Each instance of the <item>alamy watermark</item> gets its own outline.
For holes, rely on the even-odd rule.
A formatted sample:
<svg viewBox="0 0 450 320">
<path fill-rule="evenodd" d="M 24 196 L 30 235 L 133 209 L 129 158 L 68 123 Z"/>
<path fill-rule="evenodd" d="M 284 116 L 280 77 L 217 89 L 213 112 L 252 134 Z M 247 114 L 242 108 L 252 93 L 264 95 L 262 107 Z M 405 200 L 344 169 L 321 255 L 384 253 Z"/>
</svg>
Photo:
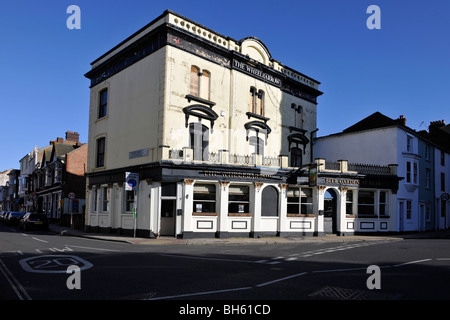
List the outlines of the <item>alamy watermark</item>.
<svg viewBox="0 0 450 320">
<path fill-rule="evenodd" d="M 367 288 L 371 290 L 376 289 L 381 289 L 381 274 L 380 267 L 376 265 L 370 265 L 367 269 L 366 274 L 371 274 L 368 278 L 366 282 Z"/>
<path fill-rule="evenodd" d="M 366 13 L 368 14 L 372 14 L 367 18 L 366 25 L 369 30 L 377 29 L 381 29 L 381 10 L 379 6 L 375 5 L 371 5 L 367 8 Z"/>
<path fill-rule="evenodd" d="M 77 29 L 81 29 L 81 10 L 79 6 L 75 5 L 70 5 L 69 7 L 68 5 L 66 12 L 68 14 L 72 14 L 67 18 L 66 22 L 66 25 L 69 30 Z"/>
</svg>

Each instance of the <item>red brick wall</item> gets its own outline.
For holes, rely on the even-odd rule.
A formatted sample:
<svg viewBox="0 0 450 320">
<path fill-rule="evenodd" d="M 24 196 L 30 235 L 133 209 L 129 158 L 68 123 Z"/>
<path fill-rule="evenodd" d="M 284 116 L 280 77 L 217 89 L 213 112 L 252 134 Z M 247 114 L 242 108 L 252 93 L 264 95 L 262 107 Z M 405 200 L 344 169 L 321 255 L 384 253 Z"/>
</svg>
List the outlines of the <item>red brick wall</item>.
<svg viewBox="0 0 450 320">
<path fill-rule="evenodd" d="M 84 144 L 84 145 L 67 154 L 66 157 L 66 172 L 76 175 L 83 176 L 86 172 L 87 158 L 88 144 Z"/>
</svg>

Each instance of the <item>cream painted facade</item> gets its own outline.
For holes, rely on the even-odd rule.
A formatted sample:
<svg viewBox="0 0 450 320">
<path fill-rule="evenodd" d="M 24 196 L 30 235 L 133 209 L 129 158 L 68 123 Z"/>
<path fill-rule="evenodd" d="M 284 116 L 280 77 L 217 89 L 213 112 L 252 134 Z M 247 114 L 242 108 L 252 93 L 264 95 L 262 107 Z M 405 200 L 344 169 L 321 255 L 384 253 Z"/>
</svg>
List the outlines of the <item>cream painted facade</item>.
<svg viewBox="0 0 450 320">
<path fill-rule="evenodd" d="M 92 63 L 92 70 L 85 75 L 91 80 L 89 124 L 89 149 L 87 173 L 87 199 L 86 226 L 88 230 L 134 234 L 151 237 L 165 235 L 184 237 L 213 236 L 324 235 L 325 225 L 323 215 L 324 189 L 298 181 L 308 177 L 308 169 L 316 167 L 311 142 L 316 131 L 317 97 L 323 93 L 319 91 L 319 82 L 274 60 L 267 47 L 258 39 L 250 37 L 238 41 L 227 37 L 171 11 L 166 12 Z M 127 190 L 126 172 L 139 173 L 138 191 Z M 356 230 L 340 220 L 344 227 L 332 232 L 352 233 Z M 363 176 L 356 173 L 347 173 L 359 181 Z"/>
</svg>

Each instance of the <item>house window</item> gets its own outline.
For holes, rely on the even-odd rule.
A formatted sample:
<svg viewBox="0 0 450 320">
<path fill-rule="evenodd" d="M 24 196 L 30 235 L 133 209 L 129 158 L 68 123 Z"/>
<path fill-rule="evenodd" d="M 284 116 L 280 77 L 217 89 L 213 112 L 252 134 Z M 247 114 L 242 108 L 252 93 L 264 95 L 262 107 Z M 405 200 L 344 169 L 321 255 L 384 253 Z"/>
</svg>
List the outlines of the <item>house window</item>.
<svg viewBox="0 0 450 320">
<path fill-rule="evenodd" d="M 413 164 L 413 183 L 416 184 L 418 183 L 417 178 L 418 180 L 418 165 L 415 161 Z"/>
<path fill-rule="evenodd" d="M 431 184 L 430 185 L 431 174 L 431 170 L 428 168 L 426 168 L 425 183 L 427 189 L 429 189 Z"/>
<path fill-rule="evenodd" d="M 425 145 L 425 158 L 426 160 L 430 160 L 430 147 L 429 145 Z"/>
<path fill-rule="evenodd" d="M 203 125 L 199 121 L 194 123 L 190 123 L 189 127 L 190 139 L 190 146 L 193 150 L 194 160 L 203 161 L 208 161 L 209 155 L 209 128 Z"/>
<path fill-rule="evenodd" d="M 445 173 L 441 173 L 441 191 L 445 191 Z"/>
<path fill-rule="evenodd" d="M 258 90 L 254 87 L 250 87 L 250 96 L 249 111 L 256 114 L 263 116 L 264 116 L 264 98 L 265 94 L 263 90 Z"/>
<path fill-rule="evenodd" d="M 440 160 L 441 166 L 445 166 L 445 154 L 443 150 L 441 150 L 440 156 Z"/>
<path fill-rule="evenodd" d="M 301 167 L 302 165 L 302 150 L 298 148 L 291 148 L 290 157 L 290 166 L 293 167 Z"/>
<path fill-rule="evenodd" d="M 212 213 L 216 212 L 216 186 L 211 184 L 195 184 L 194 187 L 194 199 L 193 197 L 194 212 Z"/>
<path fill-rule="evenodd" d="M 210 87 L 211 75 L 209 71 L 205 70 L 201 71 L 199 67 L 195 66 L 191 66 L 190 77 L 190 95 L 208 100 L 210 99 Z"/>
<path fill-rule="evenodd" d="M 441 203 L 441 217 L 446 217 L 446 200 L 443 200 L 442 198 Z"/>
<path fill-rule="evenodd" d="M 228 212 L 231 213 L 249 213 L 249 186 L 242 186 L 232 185 L 229 187 L 229 191 Z"/>
<path fill-rule="evenodd" d="M 429 221 L 431 220 L 431 207 L 430 202 L 427 202 L 426 205 L 426 220 Z"/>
<path fill-rule="evenodd" d="M 347 190 L 346 195 L 346 214 L 350 214 L 349 215 L 353 214 L 353 190 Z"/>
<path fill-rule="evenodd" d="M 413 152 L 413 138 L 411 136 L 407 136 L 407 152 Z"/>
<path fill-rule="evenodd" d="M 287 192 L 287 214 L 312 214 L 313 210 L 312 189 L 306 188 L 289 188 Z"/>
<path fill-rule="evenodd" d="M 131 190 L 126 190 L 125 193 L 125 212 L 130 212 L 132 211 L 134 207 L 135 195 L 135 191 Z"/>
<path fill-rule="evenodd" d="M 105 163 L 105 138 L 103 137 L 98 139 L 97 140 L 97 146 L 96 163 L 96 167 L 103 167 Z"/>
<path fill-rule="evenodd" d="M 388 214 L 387 201 L 387 192 L 385 191 L 380 191 L 379 194 L 379 215 L 381 216 L 385 216 Z"/>
<path fill-rule="evenodd" d="M 410 183 L 417 184 L 418 182 L 418 163 L 416 162 L 407 161 L 406 164 L 406 183 Z"/>
<path fill-rule="evenodd" d="M 106 187 L 103 187 L 102 190 L 102 211 L 105 212 L 109 212 L 109 207 L 110 193 L 110 189 Z"/>
<path fill-rule="evenodd" d="M 412 202 L 411 200 L 407 200 L 406 203 L 406 217 L 409 221 L 412 217 L 412 214 L 411 216 L 412 210 Z"/>
<path fill-rule="evenodd" d="M 359 191 L 358 194 L 358 214 L 363 215 L 375 215 L 375 196 L 373 191 Z"/>
<path fill-rule="evenodd" d="M 108 95 L 108 89 L 103 89 L 105 90 L 100 91 L 99 96 L 100 97 L 99 102 L 98 117 L 99 119 L 105 117 L 107 114 Z"/>
</svg>

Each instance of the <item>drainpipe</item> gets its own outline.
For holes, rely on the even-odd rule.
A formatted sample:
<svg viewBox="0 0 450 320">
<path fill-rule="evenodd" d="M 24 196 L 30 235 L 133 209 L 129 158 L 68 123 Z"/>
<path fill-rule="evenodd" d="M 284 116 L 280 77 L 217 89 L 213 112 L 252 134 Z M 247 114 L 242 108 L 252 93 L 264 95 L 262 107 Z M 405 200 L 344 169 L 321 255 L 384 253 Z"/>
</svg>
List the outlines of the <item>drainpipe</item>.
<svg viewBox="0 0 450 320">
<path fill-rule="evenodd" d="M 314 143 L 313 138 L 313 134 L 314 134 L 319 130 L 317 127 L 316 129 L 310 132 L 310 160 L 312 164 L 314 159 L 313 154 L 313 145 Z"/>
</svg>

